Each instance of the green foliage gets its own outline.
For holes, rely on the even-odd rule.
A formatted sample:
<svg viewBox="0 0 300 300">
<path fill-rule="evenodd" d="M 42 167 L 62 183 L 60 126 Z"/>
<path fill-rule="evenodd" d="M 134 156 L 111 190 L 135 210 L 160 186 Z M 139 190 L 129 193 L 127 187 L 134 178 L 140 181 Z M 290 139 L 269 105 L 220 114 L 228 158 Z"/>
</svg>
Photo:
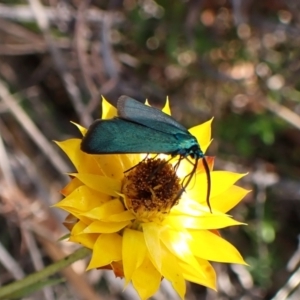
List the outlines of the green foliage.
<svg viewBox="0 0 300 300">
<path fill-rule="evenodd" d="M 232 153 L 246 157 L 251 157 L 259 155 L 258 150 L 267 147 L 274 145 L 277 135 L 287 126 L 280 120 L 267 112 L 262 114 L 253 115 L 251 114 L 245 115 L 233 114 L 224 119 L 217 127 L 218 137 L 223 141 L 225 145 L 229 145 L 225 149 Z"/>
<path fill-rule="evenodd" d="M 43 289 L 44 287 L 48 287 L 55 286 L 66 281 L 64 278 L 59 278 L 57 279 L 52 279 L 42 280 L 17 291 L 10 294 L 6 295 L 4 299 L 18 299 L 23 298 Z"/>
</svg>

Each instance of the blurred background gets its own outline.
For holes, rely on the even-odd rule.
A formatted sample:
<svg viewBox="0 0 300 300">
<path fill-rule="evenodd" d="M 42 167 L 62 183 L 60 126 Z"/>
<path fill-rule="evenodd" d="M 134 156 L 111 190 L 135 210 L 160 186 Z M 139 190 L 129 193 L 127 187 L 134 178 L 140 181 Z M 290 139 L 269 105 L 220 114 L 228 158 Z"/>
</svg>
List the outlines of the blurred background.
<svg viewBox="0 0 300 300">
<path fill-rule="evenodd" d="M 237 219 L 249 225 L 222 230 L 222 234 L 237 247 L 250 266 L 214 264 L 218 275 L 218 293 L 188 282 L 186 299 L 300 299 L 300 250 L 299 246 L 300 216 L 300 0 L 179 0 L 175 1 L 133 0 L 90 1 L 86 0 L 30 0 L 26 1 L 0 1 L 0 284 L 6 284 L 34 272 L 74 251 L 73 244 L 56 242 L 68 231 L 61 224 L 65 214 L 48 207 L 61 199 L 59 191 L 69 180 L 65 173 L 75 171 L 67 158 L 52 141 L 81 136 L 70 121 L 87 126 L 100 115 L 102 94 L 114 105 L 122 93 L 143 102 L 147 97 L 152 105 L 162 107 L 168 95 L 174 118 L 189 128 L 213 117 L 213 140 L 208 155 L 216 156 L 216 168 L 250 173 L 238 184 L 253 191 L 231 213 Z M 137 299 L 136 293 L 129 287 L 123 292 L 123 283 L 108 271 L 92 271 L 84 273 L 85 263 L 81 261 L 52 278 L 61 282 L 32 295 L 25 299 Z M 152 299 L 178 299 L 166 282 Z"/>
</svg>

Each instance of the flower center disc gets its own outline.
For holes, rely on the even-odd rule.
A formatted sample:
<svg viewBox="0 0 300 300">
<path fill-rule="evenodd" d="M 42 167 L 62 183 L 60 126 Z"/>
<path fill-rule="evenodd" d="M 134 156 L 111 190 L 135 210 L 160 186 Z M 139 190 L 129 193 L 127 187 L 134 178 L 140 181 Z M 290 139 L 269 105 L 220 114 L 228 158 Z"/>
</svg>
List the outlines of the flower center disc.
<svg viewBox="0 0 300 300">
<path fill-rule="evenodd" d="M 159 159 L 145 159 L 126 174 L 123 180 L 122 192 L 125 196 L 125 204 L 127 208 L 133 212 L 136 216 L 144 218 L 158 217 L 160 215 L 168 213 L 173 206 L 178 203 L 179 196 L 182 189 L 181 186 L 180 181 L 172 165 L 165 160 Z"/>
</svg>

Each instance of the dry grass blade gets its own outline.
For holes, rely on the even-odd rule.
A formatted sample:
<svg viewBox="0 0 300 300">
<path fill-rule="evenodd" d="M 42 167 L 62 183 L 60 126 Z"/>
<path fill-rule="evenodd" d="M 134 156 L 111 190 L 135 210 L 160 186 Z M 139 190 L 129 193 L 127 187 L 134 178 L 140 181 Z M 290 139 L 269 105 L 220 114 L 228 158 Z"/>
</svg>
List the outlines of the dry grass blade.
<svg viewBox="0 0 300 300">
<path fill-rule="evenodd" d="M 282 287 L 272 299 L 273 300 L 283 300 L 288 299 L 288 297 L 296 287 L 300 285 L 300 268 L 298 268 L 289 279 L 286 284 Z"/>
<path fill-rule="evenodd" d="M 298 129 L 300 129 L 300 119 L 299 115 L 295 113 L 286 107 L 271 100 L 267 99 L 263 101 L 262 100 L 262 105 L 275 114 L 290 124 Z"/>
<path fill-rule="evenodd" d="M 75 110 L 81 123 L 86 126 L 90 124 L 92 120 L 91 116 L 86 112 L 85 107 L 82 101 L 80 91 L 76 84 L 75 79 L 71 73 L 69 72 L 65 62 L 51 35 L 49 28 L 49 22 L 45 13 L 43 6 L 39 0 L 29 0 L 30 5 L 33 11 L 37 21 L 37 23 L 43 34 L 51 54 L 56 67 L 64 83 L 66 90 L 69 95 Z"/>
<path fill-rule="evenodd" d="M 54 148 L 45 137 L 42 133 L 36 126 L 30 118 L 20 107 L 17 103 L 16 99 L 10 94 L 7 88 L 4 83 L 0 80 L 0 97 L 2 100 L 10 110 L 17 120 L 25 130 L 31 138 L 37 145 L 50 161 L 55 168 L 61 173 L 65 173 L 68 169 L 68 167 L 64 160 L 58 155 Z"/>
<path fill-rule="evenodd" d="M 35 16 L 31 8 L 27 5 L 10 5 L 0 4 L 0 18 L 7 19 L 20 22 L 32 22 L 36 20 Z M 88 9 L 85 17 L 88 22 L 97 23 L 101 23 L 106 12 L 102 11 L 98 9 Z M 46 7 L 44 9 L 48 20 L 53 23 L 57 22 L 58 17 L 57 12 L 54 8 Z M 60 20 L 67 22 L 71 22 L 73 19 L 73 15 L 72 11 L 68 10 L 68 13 L 63 14 L 59 16 Z M 123 19 L 122 14 L 113 14 L 113 23 L 120 23 Z"/>
<path fill-rule="evenodd" d="M 15 184 L 15 179 L 13 175 L 12 171 L 10 167 L 9 161 L 8 154 L 4 146 L 3 140 L 2 137 L 3 125 L 1 121 L 0 122 L 0 169 L 2 172 L 4 179 L 7 183 L 10 186 Z"/>
<path fill-rule="evenodd" d="M 2 265 L 12 274 L 14 278 L 19 280 L 20 279 L 24 278 L 25 275 L 21 267 L 5 248 L 5 246 L 4 248 L 1 242 L 0 244 L 0 260 Z"/>
<path fill-rule="evenodd" d="M 77 13 L 77 20 L 75 30 L 75 36 L 76 48 L 78 60 L 87 89 L 90 94 L 93 102 L 99 100 L 99 91 L 92 79 L 93 75 L 93 71 L 89 59 L 87 52 L 87 47 L 86 43 L 89 42 L 85 40 L 85 33 L 87 29 L 86 18 L 86 14 L 89 4 L 89 0 L 85 1 L 82 1 L 78 8 Z"/>
</svg>

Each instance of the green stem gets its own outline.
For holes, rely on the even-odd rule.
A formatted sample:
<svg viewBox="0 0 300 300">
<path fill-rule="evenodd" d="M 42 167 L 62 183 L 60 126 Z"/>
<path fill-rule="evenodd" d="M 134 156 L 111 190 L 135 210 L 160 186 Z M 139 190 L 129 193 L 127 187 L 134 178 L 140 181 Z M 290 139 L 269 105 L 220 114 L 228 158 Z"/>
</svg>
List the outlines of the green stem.
<svg viewBox="0 0 300 300">
<path fill-rule="evenodd" d="M 23 279 L 12 283 L 0 288 L 0 299 L 15 292 L 25 288 L 44 279 L 70 265 L 74 262 L 87 256 L 92 252 L 86 248 L 80 248 L 72 254 L 56 262 L 40 271 L 33 274 L 29 275 Z"/>
</svg>

